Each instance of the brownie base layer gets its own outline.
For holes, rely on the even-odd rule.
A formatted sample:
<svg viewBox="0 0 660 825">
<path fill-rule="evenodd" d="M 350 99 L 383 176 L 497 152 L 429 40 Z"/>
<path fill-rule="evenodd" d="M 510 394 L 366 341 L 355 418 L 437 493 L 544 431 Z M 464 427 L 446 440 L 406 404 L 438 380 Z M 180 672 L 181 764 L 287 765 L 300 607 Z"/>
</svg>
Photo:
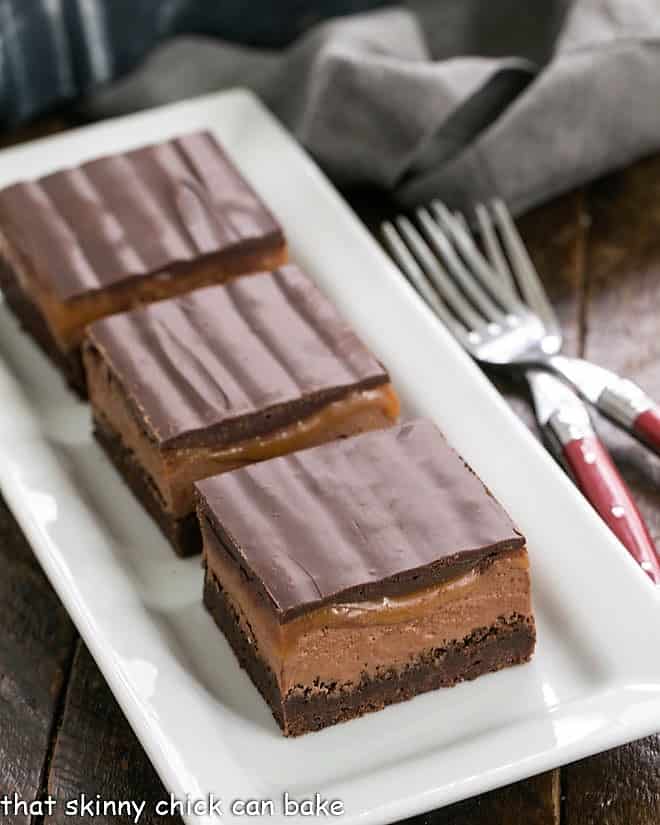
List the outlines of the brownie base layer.
<svg viewBox="0 0 660 825">
<path fill-rule="evenodd" d="M 86 382 L 80 346 L 68 353 L 64 353 L 57 344 L 40 310 L 19 285 L 12 270 L 4 260 L 0 260 L 0 286 L 10 309 L 19 322 L 24 331 L 34 339 L 44 353 L 62 373 L 68 385 L 83 399 L 87 400 Z"/>
<path fill-rule="evenodd" d="M 274 673 L 260 657 L 241 629 L 238 615 L 217 579 L 207 569 L 205 573 L 204 604 L 229 642 L 241 665 L 247 672 L 269 706 L 276 721 L 286 736 L 297 736 L 357 717 L 440 687 L 450 687 L 464 681 L 472 680 L 483 674 L 528 661 L 533 654 L 536 638 L 535 627 L 532 617 L 516 616 L 491 627 L 475 630 L 469 637 L 440 649 L 433 649 L 402 671 L 388 670 L 379 678 L 364 677 L 358 685 L 346 690 L 335 685 L 302 687 L 282 698 Z"/>
<path fill-rule="evenodd" d="M 95 420 L 94 425 L 94 436 L 137 498 L 154 520 L 179 556 L 184 557 L 200 553 L 202 545 L 201 532 L 197 518 L 194 512 L 182 518 L 175 518 L 164 509 L 162 501 L 149 476 L 135 459 L 134 454 L 123 445 L 119 436 L 110 432 Z"/>
</svg>

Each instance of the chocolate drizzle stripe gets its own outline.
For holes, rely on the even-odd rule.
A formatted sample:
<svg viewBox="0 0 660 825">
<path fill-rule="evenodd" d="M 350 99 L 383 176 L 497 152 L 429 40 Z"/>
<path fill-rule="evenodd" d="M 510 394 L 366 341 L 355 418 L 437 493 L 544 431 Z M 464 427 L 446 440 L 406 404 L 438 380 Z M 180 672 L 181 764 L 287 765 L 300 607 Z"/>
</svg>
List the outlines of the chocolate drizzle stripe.
<svg viewBox="0 0 660 825">
<path fill-rule="evenodd" d="M 232 545 L 231 552 L 261 585 L 284 620 L 329 600 L 366 599 L 374 596 L 408 592 L 479 566 L 498 554 L 523 547 L 525 541 L 501 507 L 430 422 L 419 420 L 383 431 L 372 432 L 272 460 L 198 482 L 203 512 Z"/>
<path fill-rule="evenodd" d="M 282 232 L 273 217 L 209 133 L 202 133 L 94 160 L 73 169 L 61 170 L 34 182 L 21 182 L 0 191 L 0 206 L 9 243 L 22 247 L 33 270 L 45 285 L 63 302 L 135 277 L 146 276 L 207 255 L 217 254 L 240 245 L 283 243 Z M 20 230 L 29 214 L 29 234 Z"/>
<path fill-rule="evenodd" d="M 153 437 L 163 445 L 174 446 L 191 433 L 203 444 L 205 431 L 214 427 L 213 443 L 219 444 L 223 437 L 216 428 L 227 425 L 247 428 L 262 427 L 264 432 L 289 424 L 360 387 L 370 387 L 387 382 L 387 374 L 333 310 L 331 305 L 296 267 L 287 267 L 281 276 L 296 285 L 297 294 L 306 294 L 307 317 L 299 316 L 296 303 L 291 302 L 270 273 L 252 275 L 219 287 L 209 287 L 96 322 L 90 329 L 90 336 L 136 408 L 141 410 Z M 361 366 L 361 373 L 347 366 L 347 343 L 351 353 L 360 352 L 352 361 Z M 323 340 L 310 328 L 315 314 L 319 317 L 316 324 L 328 330 Z"/>
</svg>

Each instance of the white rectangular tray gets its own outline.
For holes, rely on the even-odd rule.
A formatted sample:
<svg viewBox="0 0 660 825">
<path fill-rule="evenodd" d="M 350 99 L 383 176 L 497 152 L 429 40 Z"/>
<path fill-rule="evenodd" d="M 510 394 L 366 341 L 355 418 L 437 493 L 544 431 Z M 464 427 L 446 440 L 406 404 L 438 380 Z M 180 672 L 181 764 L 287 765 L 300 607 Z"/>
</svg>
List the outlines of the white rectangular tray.
<svg viewBox="0 0 660 825">
<path fill-rule="evenodd" d="M 59 377 L 0 305 L 0 482 L 3 493 L 168 789 L 182 798 L 222 797 L 227 809 L 233 799 L 274 799 L 277 823 L 283 791 L 301 799 L 318 793 L 345 803 L 344 823 L 385 823 L 449 803 L 660 729 L 659 601 L 654 588 L 486 380 L 424 306 L 310 159 L 251 95 L 240 91 L 208 96 L 53 137 L 0 152 L 0 184 L 202 127 L 214 131 L 282 222 L 294 257 L 329 295 L 390 370 L 409 410 L 433 418 L 510 512 L 529 538 L 539 645 L 534 662 L 448 690 L 437 691 L 364 718 L 294 740 L 283 739 L 265 706 L 201 604 L 202 575 L 198 560 L 178 561 L 91 438 L 89 409 L 65 391 Z M 187 820 L 196 823 L 215 821 L 201 815 Z"/>
</svg>

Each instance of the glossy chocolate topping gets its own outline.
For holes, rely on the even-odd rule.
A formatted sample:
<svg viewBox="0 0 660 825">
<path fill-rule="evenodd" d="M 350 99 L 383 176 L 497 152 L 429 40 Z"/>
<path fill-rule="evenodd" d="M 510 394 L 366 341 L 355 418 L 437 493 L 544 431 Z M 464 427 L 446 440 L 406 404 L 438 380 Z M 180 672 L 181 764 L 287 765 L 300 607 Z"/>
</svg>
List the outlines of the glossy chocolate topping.
<svg viewBox="0 0 660 825">
<path fill-rule="evenodd" d="M 124 153 L 97 159 L 75 168 L 62 170 L 35 181 L 20 182 L 0 191 L 0 222 L 9 242 L 17 247 L 30 264 L 30 269 L 55 296 L 64 301 L 113 286 L 130 278 L 145 276 L 230 249 L 273 242 L 283 235 L 276 221 L 225 154 L 211 134 L 202 131 Z"/>
<path fill-rule="evenodd" d="M 401 594 L 460 575 L 501 554 L 524 546 L 524 539 L 501 507 L 430 422 L 420 419 L 385 430 L 352 437 L 197 482 L 201 509 L 224 546 L 268 597 L 283 622 L 328 601 L 353 603 L 381 596 Z"/>
<path fill-rule="evenodd" d="M 274 273 L 263 273 L 195 291 L 181 297 L 160 302 L 98 321 L 89 328 L 89 340 L 109 365 L 150 436 L 165 448 L 205 444 L 211 434 L 214 447 L 266 433 L 299 420 L 327 403 L 344 397 L 354 390 L 378 386 L 387 382 L 389 376 L 309 279 L 297 267 L 286 266 Z"/>
</svg>

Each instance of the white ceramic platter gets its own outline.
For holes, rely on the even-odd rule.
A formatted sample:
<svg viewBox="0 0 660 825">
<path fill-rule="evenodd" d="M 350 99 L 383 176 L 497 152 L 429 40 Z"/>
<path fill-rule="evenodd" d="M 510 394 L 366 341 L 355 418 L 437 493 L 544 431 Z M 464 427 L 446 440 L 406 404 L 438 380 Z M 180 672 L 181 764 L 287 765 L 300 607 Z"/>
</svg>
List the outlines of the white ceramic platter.
<svg viewBox="0 0 660 825">
<path fill-rule="evenodd" d="M 463 798 L 660 730 L 659 602 L 655 590 L 549 457 L 424 306 L 311 160 L 252 96 L 238 91 L 208 96 L 49 138 L 0 152 L 0 185 L 198 128 L 213 130 L 279 218 L 290 240 L 292 255 L 328 294 L 389 369 L 410 411 L 432 417 L 469 461 L 529 537 L 539 644 L 534 662 L 448 690 L 437 691 L 364 718 L 294 740 L 282 738 L 266 707 L 200 603 L 202 575 L 198 560 L 178 561 L 91 438 L 89 409 L 65 391 L 59 377 L 0 305 L 0 482 L 3 493 L 169 791 L 181 798 L 222 798 L 228 821 L 232 799 L 273 799 L 271 822 L 285 821 L 279 805 L 285 791 L 298 800 L 318 794 L 344 802 L 343 823 L 386 823 Z M 216 821 L 202 814 L 187 819 L 196 823 Z"/>
</svg>

